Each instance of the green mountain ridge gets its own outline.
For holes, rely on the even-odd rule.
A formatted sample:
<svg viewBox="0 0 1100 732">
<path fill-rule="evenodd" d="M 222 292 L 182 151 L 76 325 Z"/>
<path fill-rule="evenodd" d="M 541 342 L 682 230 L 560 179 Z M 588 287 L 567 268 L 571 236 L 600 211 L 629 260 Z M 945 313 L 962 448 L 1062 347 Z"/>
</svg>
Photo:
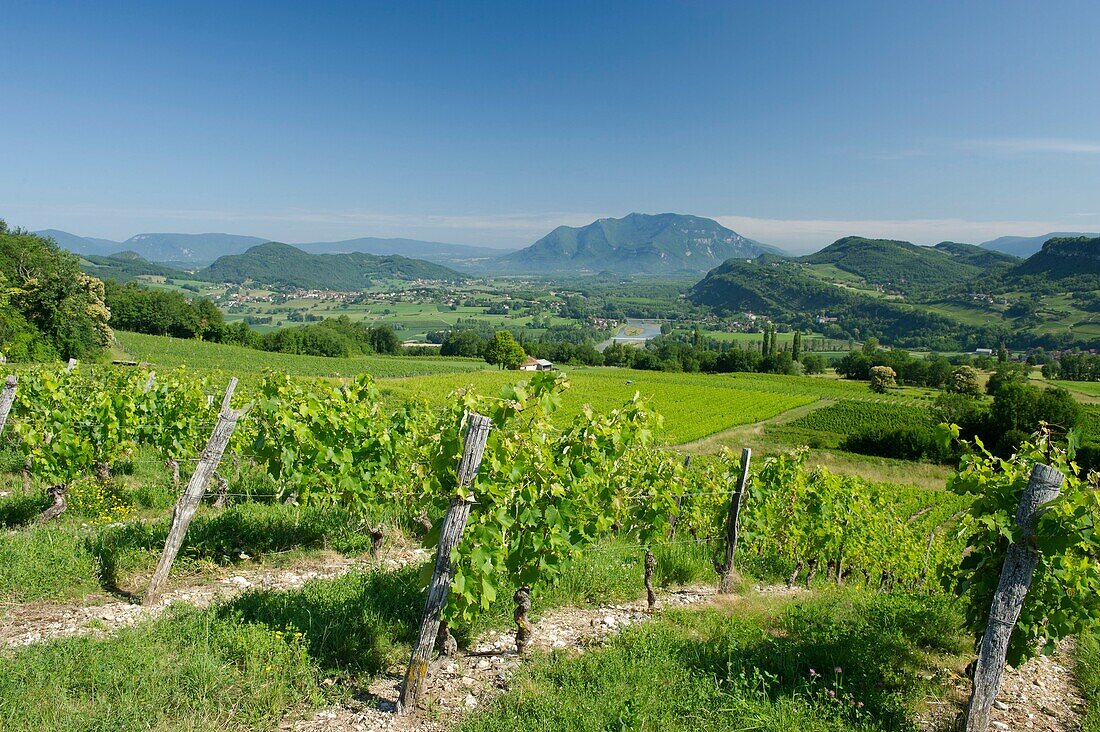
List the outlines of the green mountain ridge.
<svg viewBox="0 0 1100 732">
<path fill-rule="evenodd" d="M 465 277 L 454 270 L 429 262 L 393 255 L 380 256 L 358 252 L 338 254 L 311 254 L 284 243 L 270 242 L 249 248 L 245 253 L 220 257 L 208 268 L 198 273 L 203 279 L 240 284 L 253 282 L 276 286 L 316 289 L 352 291 L 367 288 L 377 279 L 461 281 Z"/>
</svg>

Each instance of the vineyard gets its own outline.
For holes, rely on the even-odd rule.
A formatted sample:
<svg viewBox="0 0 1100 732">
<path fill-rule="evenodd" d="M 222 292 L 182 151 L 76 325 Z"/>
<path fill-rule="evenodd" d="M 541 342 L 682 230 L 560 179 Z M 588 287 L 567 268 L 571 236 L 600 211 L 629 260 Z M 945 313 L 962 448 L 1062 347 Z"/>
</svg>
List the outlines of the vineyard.
<svg viewBox="0 0 1100 732">
<path fill-rule="evenodd" d="M 855 601 L 853 613 L 891 613 L 892 622 L 927 622 L 967 610 L 951 639 L 969 631 L 980 637 L 992 592 L 989 569 L 1010 548 L 1012 516 L 1032 464 L 1053 463 L 1069 477 L 1061 501 L 1039 525 L 1038 540 L 1051 559 L 1039 569 L 1037 599 L 1013 643 L 1013 659 L 1026 657 L 1037 642 L 1084 631 L 1097 610 L 1094 522 L 1098 496 L 1047 436 L 1011 468 L 977 447 L 948 492 L 874 483 L 808 466 L 804 450 L 753 459 L 749 451 L 686 459 L 664 445 L 813 402 L 814 395 L 783 393 L 781 380 L 737 378 L 680 394 L 690 376 L 658 375 L 667 390 L 648 399 L 610 369 L 567 375 L 547 372 L 513 384 L 514 375 L 484 372 L 479 390 L 463 388 L 463 375 L 419 377 L 381 387 L 369 375 L 342 382 L 294 379 L 273 372 L 238 385 L 219 373 L 75 366 L 21 369 L 0 439 L 0 468 L 5 474 L 0 502 L 0 595 L 19 629 L 1 634 L 32 646 L 0 655 L 3 697 L 35 706 L 38 727 L 82 729 L 73 710 L 87 706 L 101 722 L 114 713 L 95 689 L 114 688 L 142 714 L 182 727 L 273 727 L 283 715 L 330 700 L 319 678 L 334 678 L 348 694 L 409 658 L 402 701 L 413 710 L 436 643 L 450 655 L 488 630 L 505 628 L 519 654 L 542 643 L 536 621 L 555 607 L 630 600 L 646 592 L 651 610 L 663 588 L 703 582 L 731 594 L 745 586 L 742 577 L 762 578 L 789 592 L 824 586 L 892 600 Z M 96 637 L 94 623 L 69 640 L 53 640 L 20 609 L 25 602 L 143 602 L 148 609 L 198 594 L 187 581 L 220 568 L 278 567 L 311 562 L 323 578 L 298 589 L 255 589 L 202 610 L 176 609 L 131 629 Z M 922 653 L 944 652 L 942 637 L 889 662 L 905 665 L 851 670 L 846 678 L 880 717 L 853 707 L 828 718 L 849 726 L 898 724 L 915 692 L 902 677 Z M 141 657 L 139 674 L 184 688 L 201 676 L 221 689 L 213 709 L 181 700 L 181 721 L 144 707 L 140 677 L 112 680 L 78 667 L 94 657 Z M 51 706 L 32 680 L 56 663 L 73 669 L 64 682 L 68 703 Z M 860 401 L 811 414 L 839 430 L 860 414 Z M 205 669 L 151 668 L 145 654 L 188 656 Z M 750 683 L 793 689 L 795 665 L 788 665 Z M 16 707 L 0 700 L 4 728 L 33 729 Z M 773 621 L 803 628 L 812 610 L 792 607 Z M 694 418 L 662 433 L 662 404 Z M 799 692 L 798 715 L 814 715 L 817 702 Z M 954 611 L 942 593 L 947 587 L 970 599 Z M 435 397 L 442 382 L 458 387 L 445 400 Z M 742 657 L 739 673 L 754 673 Z"/>
</svg>

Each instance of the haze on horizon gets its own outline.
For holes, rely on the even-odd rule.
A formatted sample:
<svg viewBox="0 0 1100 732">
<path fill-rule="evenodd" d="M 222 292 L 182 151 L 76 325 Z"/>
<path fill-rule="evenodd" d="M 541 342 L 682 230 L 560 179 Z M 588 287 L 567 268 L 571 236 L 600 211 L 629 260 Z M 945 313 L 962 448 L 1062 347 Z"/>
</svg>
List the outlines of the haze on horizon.
<svg viewBox="0 0 1100 732">
<path fill-rule="evenodd" d="M 20 4 L 5 10 L 5 56 L 0 72 L 7 112 L 0 120 L 0 217 L 31 230 L 51 228 L 119 240 L 147 231 L 231 232 L 297 243 L 378 235 L 506 247 L 523 247 L 558 225 L 583 225 L 599 217 L 673 211 L 711 217 L 746 236 L 798 252 L 819 248 L 845 234 L 891 237 L 929 244 L 946 239 L 975 242 L 1002 236 L 1100 228 L 1100 92 L 1095 89 L 1100 53 L 1091 35 L 1100 22 L 1100 6 L 1082 1 L 1036 5 L 1014 1 L 946 6 L 882 4 L 566 3 L 547 6 L 507 3 L 320 4 L 306 9 L 255 3 L 112 4 Z"/>
</svg>

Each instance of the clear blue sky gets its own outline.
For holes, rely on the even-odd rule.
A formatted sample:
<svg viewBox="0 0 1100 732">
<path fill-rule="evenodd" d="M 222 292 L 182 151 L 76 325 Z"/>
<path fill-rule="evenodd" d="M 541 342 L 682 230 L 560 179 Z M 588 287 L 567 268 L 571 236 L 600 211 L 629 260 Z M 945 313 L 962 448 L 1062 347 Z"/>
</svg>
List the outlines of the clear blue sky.
<svg viewBox="0 0 1100 732">
<path fill-rule="evenodd" d="M 746 235 L 798 250 L 820 246 L 844 233 L 888 235 L 929 243 L 945 238 L 976 242 L 993 235 L 1100 226 L 1100 2 L 693 2 L 309 3 L 293 9 L 274 2 L 23 2 L 5 3 L 0 58 L 0 215 L 12 224 L 120 239 L 142 231 L 228 231 L 291 241 L 312 241 L 366 235 L 403 236 L 499 246 L 526 245 L 555 225 L 635 212 L 675 211 L 715 217 Z"/>
</svg>

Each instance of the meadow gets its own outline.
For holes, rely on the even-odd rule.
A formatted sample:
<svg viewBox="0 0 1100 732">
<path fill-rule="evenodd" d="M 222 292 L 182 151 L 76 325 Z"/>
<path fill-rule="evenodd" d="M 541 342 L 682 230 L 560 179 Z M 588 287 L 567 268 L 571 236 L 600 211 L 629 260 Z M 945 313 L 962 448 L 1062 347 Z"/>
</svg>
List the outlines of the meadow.
<svg viewBox="0 0 1100 732">
<path fill-rule="evenodd" d="M 161 368 L 176 368 L 181 367 L 218 370 L 237 376 L 257 375 L 273 370 L 293 376 L 314 377 L 348 377 L 367 372 L 377 378 L 476 371 L 488 368 L 486 362 L 476 359 L 431 357 L 367 356 L 336 358 L 267 352 L 238 346 L 116 331 L 116 338 L 125 356 Z"/>
</svg>

